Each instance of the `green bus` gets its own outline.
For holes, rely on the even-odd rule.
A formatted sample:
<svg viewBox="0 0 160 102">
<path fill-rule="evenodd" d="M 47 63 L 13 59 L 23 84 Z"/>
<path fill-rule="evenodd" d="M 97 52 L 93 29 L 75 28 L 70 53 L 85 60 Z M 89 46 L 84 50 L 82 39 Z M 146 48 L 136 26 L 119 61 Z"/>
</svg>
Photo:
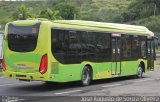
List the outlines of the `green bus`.
<svg viewBox="0 0 160 102">
<path fill-rule="evenodd" d="M 96 22 L 92 21 L 72 20 L 60 20 L 50 21 L 46 19 L 40 19 L 36 19 L 20 20 L 8 23 L 5 28 L 5 35 L 4 39 L 3 48 L 4 56 L 2 61 L 3 71 L 3 76 L 7 78 L 13 78 L 21 80 L 32 81 L 32 80 L 50 82 L 63 82 L 80 81 L 82 85 L 89 85 L 92 80 L 111 78 L 116 77 L 129 76 L 134 75 L 141 78 L 144 72 L 152 71 L 156 70 L 156 59 L 154 34 L 145 27 L 141 26 L 137 26 L 124 24 L 108 23 Z"/>
</svg>

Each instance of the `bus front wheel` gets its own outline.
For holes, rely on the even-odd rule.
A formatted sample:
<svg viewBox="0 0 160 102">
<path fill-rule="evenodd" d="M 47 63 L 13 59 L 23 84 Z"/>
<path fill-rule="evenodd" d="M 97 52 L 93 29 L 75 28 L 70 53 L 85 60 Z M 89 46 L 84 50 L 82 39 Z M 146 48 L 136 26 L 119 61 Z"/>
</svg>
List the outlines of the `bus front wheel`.
<svg viewBox="0 0 160 102">
<path fill-rule="evenodd" d="M 82 73 L 81 84 L 82 86 L 86 86 L 90 84 L 92 79 L 92 73 L 91 68 L 90 68 L 87 66 L 86 65 L 83 69 Z"/>
</svg>

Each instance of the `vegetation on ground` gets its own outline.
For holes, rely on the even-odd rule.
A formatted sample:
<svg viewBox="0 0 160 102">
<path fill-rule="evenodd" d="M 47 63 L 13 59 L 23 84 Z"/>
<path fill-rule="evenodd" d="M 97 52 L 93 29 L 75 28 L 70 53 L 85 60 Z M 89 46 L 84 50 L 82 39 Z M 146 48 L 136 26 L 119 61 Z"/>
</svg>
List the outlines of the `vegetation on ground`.
<svg viewBox="0 0 160 102">
<path fill-rule="evenodd" d="M 37 1 L 27 0 L 25 1 L 0 1 L 0 25 L 5 25 L 7 22 L 20 19 L 35 18 L 46 18 L 50 20 L 63 19 L 67 20 L 68 19 L 74 19 L 87 20 L 103 22 L 108 22 L 123 23 L 141 25 L 148 27 L 151 30 L 155 32 L 160 32 L 159 25 L 160 27 L 160 0 L 53 0 Z"/>
</svg>

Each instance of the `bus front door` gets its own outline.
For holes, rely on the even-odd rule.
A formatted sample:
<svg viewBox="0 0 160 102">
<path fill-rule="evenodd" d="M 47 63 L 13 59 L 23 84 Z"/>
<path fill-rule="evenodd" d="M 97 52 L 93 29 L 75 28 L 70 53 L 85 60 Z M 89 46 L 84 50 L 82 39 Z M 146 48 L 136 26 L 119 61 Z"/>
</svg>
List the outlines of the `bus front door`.
<svg viewBox="0 0 160 102">
<path fill-rule="evenodd" d="M 121 62 L 120 57 L 121 53 L 120 55 L 121 51 L 120 48 L 121 50 L 120 46 L 121 48 L 121 41 L 119 37 L 113 37 L 112 40 L 112 59 L 111 72 L 112 75 L 120 75 L 121 73 Z"/>
<path fill-rule="evenodd" d="M 155 54 L 155 50 L 154 46 L 155 48 L 154 41 L 155 40 L 149 39 L 147 41 L 147 67 L 149 71 L 154 71 L 154 64 Z"/>
</svg>

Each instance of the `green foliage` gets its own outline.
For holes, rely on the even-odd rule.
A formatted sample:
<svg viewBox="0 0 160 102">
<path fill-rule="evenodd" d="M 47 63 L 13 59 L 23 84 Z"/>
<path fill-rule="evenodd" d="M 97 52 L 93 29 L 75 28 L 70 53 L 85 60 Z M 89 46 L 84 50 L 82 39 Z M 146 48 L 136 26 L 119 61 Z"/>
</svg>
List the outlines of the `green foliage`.
<svg viewBox="0 0 160 102">
<path fill-rule="evenodd" d="M 47 10 L 42 10 L 39 15 L 40 18 L 46 18 L 50 20 L 62 19 L 61 18 L 59 14 L 59 11 L 53 10 L 52 10 L 49 8 L 45 9 Z"/>
<path fill-rule="evenodd" d="M 14 20 L 19 20 L 17 19 L 21 20 L 25 20 L 25 19 L 33 17 L 31 13 L 31 10 L 24 5 L 20 5 L 22 6 L 17 7 L 16 11 L 14 12 L 12 16 Z"/>
<path fill-rule="evenodd" d="M 148 28 L 152 31 L 155 32 L 160 32 L 160 28 L 159 30 L 160 26 L 160 18 L 159 20 L 160 16 L 155 16 L 157 17 L 152 16 L 150 17 L 145 19 L 139 20 L 137 24 L 140 25 L 146 26 Z"/>
<path fill-rule="evenodd" d="M 59 4 L 61 5 L 58 5 L 55 7 L 57 11 L 58 9 L 60 16 L 63 18 L 61 19 L 72 20 L 80 17 L 80 10 L 74 6 L 66 4 Z"/>
<path fill-rule="evenodd" d="M 118 14 L 113 17 L 113 22 L 122 23 L 123 23 L 124 19 L 124 17 L 120 14 Z"/>
<path fill-rule="evenodd" d="M 24 19 L 32 17 L 37 18 L 37 17 L 51 19 L 49 20 L 62 19 L 77 19 L 88 20 L 104 22 L 110 22 L 127 23 L 132 24 L 143 25 L 147 27 L 151 30 L 154 31 L 159 32 L 160 20 L 158 19 L 160 14 L 160 0 L 49 0 L 39 1 L 28 0 L 24 1 L 20 1 L 14 2 L 10 1 L 8 2 L 0 1 L 0 24 L 4 25 L 8 22 L 19 19 Z"/>
<path fill-rule="evenodd" d="M 123 19 L 121 15 L 121 14 L 125 9 L 131 1 L 132 0 L 90 0 L 90 2 L 86 2 L 89 0 L 85 0 L 87 1 L 80 6 L 81 10 L 82 16 L 81 18 L 85 20 L 91 20 L 103 22 L 117 22 L 121 22 Z M 119 19 L 121 20 L 119 21 L 118 19 Z M 117 17 L 121 17 L 119 18 Z"/>
<path fill-rule="evenodd" d="M 149 17 L 155 15 L 153 14 L 158 15 L 160 14 L 159 10 L 160 12 L 160 0 L 134 0 L 134 1 L 130 3 L 128 7 L 122 14 L 122 15 L 124 18 L 124 22 L 128 22 L 129 21 L 141 19 Z"/>
<path fill-rule="evenodd" d="M 160 1 L 158 0 L 144 0 L 144 3 L 149 4 L 151 3 L 156 4 L 157 7 L 160 8 Z"/>
<path fill-rule="evenodd" d="M 3 20 L 4 23 L 4 18 L 12 18 L 11 21 L 13 20 L 20 19 L 26 19 L 26 12 L 23 17 L 20 15 L 24 13 L 19 13 L 19 10 L 16 9 L 22 5 L 26 6 L 24 7 L 28 9 L 30 15 L 31 13 L 31 17 L 35 17 L 35 18 L 39 17 L 43 17 L 45 16 L 39 13 L 48 9 L 46 8 L 48 8 L 54 11 L 52 12 L 59 11 L 58 15 L 62 17 L 61 19 L 74 19 L 74 17 L 77 19 L 90 20 L 99 21 L 110 22 L 114 22 L 114 18 L 117 18 L 117 14 L 119 17 L 119 14 L 123 11 L 124 11 L 127 6 L 132 0 L 51 0 L 39 1 L 25 0 L 27 1 L 23 1 L 11 2 L 13 1 L 8 2 L 0 1 L 0 24 Z M 58 19 L 60 18 L 55 17 Z M 7 21 L 6 19 L 5 21 Z"/>
</svg>

